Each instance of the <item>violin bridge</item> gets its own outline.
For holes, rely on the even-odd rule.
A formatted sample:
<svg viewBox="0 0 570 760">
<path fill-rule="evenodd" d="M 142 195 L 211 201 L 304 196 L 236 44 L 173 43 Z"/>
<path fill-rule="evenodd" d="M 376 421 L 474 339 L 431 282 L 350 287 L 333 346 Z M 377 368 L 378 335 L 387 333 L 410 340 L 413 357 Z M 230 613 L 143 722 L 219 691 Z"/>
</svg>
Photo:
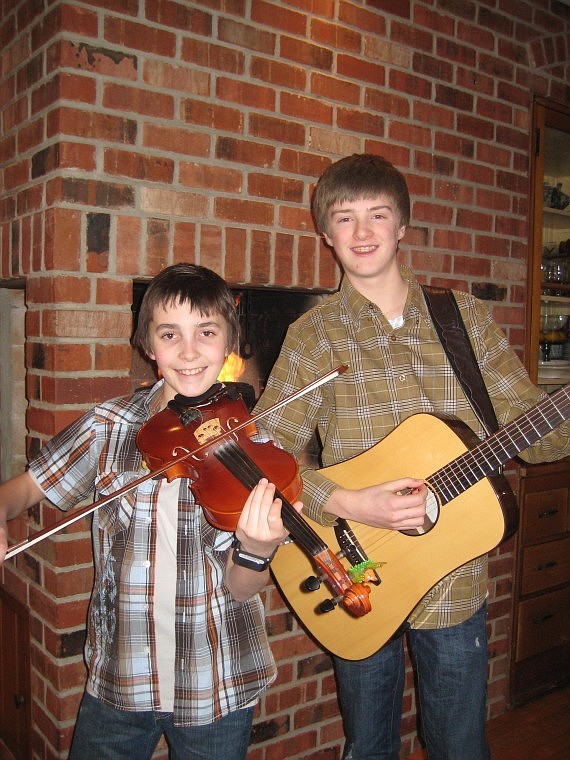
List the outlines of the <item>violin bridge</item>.
<svg viewBox="0 0 570 760">
<path fill-rule="evenodd" d="M 203 445 L 212 440 L 221 436 L 223 431 L 220 423 L 219 418 L 213 418 L 206 421 L 196 428 L 194 435 L 199 444 Z"/>
</svg>

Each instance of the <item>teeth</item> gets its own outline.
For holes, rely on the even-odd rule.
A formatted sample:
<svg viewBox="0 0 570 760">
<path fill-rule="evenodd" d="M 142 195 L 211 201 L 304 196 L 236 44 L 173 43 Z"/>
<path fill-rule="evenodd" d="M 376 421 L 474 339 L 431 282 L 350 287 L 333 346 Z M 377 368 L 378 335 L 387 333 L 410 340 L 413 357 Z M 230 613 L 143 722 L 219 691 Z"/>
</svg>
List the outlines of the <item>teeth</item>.
<svg viewBox="0 0 570 760">
<path fill-rule="evenodd" d="M 353 248 L 354 252 L 361 253 L 366 253 L 371 252 L 375 250 L 375 246 L 365 246 L 367 247 L 363 247 Z"/>
<path fill-rule="evenodd" d="M 202 372 L 202 369 L 185 370 L 181 369 L 182 370 L 178 370 L 178 373 L 186 376 L 190 376 L 198 374 Z"/>
</svg>

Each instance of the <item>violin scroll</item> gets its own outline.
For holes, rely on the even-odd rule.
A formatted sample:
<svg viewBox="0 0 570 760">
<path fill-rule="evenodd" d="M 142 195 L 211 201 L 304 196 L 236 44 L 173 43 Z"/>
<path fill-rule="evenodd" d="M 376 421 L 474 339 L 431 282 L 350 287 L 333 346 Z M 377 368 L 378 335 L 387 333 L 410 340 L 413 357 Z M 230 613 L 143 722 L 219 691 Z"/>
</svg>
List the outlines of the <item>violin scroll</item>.
<svg viewBox="0 0 570 760">
<path fill-rule="evenodd" d="M 321 612 L 331 611 L 339 601 L 347 611 L 355 617 L 361 617 L 371 611 L 370 594 L 370 587 L 365 584 L 353 582 L 338 558 L 329 549 L 325 550 L 312 558 L 326 576 L 328 585 L 337 596 L 321 607 Z"/>
</svg>

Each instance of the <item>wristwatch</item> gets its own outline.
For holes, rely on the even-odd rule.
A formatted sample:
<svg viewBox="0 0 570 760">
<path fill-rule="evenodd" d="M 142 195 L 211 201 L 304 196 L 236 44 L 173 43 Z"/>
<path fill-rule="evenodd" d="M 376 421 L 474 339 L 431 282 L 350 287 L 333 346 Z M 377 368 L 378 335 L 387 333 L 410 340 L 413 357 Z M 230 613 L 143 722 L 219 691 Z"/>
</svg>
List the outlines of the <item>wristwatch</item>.
<svg viewBox="0 0 570 760">
<path fill-rule="evenodd" d="M 235 537 L 232 543 L 233 552 L 232 557 L 234 564 L 257 572 L 262 572 L 268 568 L 276 553 L 278 547 L 276 547 L 270 557 L 266 558 L 251 554 L 242 549 L 240 541 Z"/>
</svg>

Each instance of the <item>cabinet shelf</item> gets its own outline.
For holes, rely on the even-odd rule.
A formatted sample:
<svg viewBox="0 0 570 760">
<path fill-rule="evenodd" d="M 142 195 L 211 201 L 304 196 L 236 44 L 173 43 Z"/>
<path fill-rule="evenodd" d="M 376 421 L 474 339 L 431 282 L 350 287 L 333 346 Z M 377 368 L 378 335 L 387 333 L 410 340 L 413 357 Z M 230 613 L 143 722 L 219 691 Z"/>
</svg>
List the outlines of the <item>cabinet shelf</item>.
<svg viewBox="0 0 570 760">
<path fill-rule="evenodd" d="M 567 305 L 570 309 L 570 284 L 560 285 L 556 287 L 552 286 L 552 289 L 557 291 L 562 290 L 568 292 L 568 295 L 556 295 L 548 293 L 541 293 L 540 302 L 551 303 L 557 303 L 563 305 Z M 549 290 L 550 286 L 543 284 L 542 290 Z"/>
<path fill-rule="evenodd" d="M 567 302 L 570 304 L 570 283 L 542 283 L 541 288 L 542 291 L 541 296 L 541 301 L 543 300 L 554 301 L 562 303 Z M 550 290 L 558 292 L 557 294 L 546 293 L 543 291 L 550 291 Z M 569 294 L 567 295 L 560 295 L 560 293 Z"/>
<path fill-rule="evenodd" d="M 564 218 L 568 221 L 568 224 L 570 224 L 570 211 L 567 210 L 570 206 L 565 209 L 557 209 L 552 207 L 544 206 L 543 209 L 543 213 Z"/>
</svg>

